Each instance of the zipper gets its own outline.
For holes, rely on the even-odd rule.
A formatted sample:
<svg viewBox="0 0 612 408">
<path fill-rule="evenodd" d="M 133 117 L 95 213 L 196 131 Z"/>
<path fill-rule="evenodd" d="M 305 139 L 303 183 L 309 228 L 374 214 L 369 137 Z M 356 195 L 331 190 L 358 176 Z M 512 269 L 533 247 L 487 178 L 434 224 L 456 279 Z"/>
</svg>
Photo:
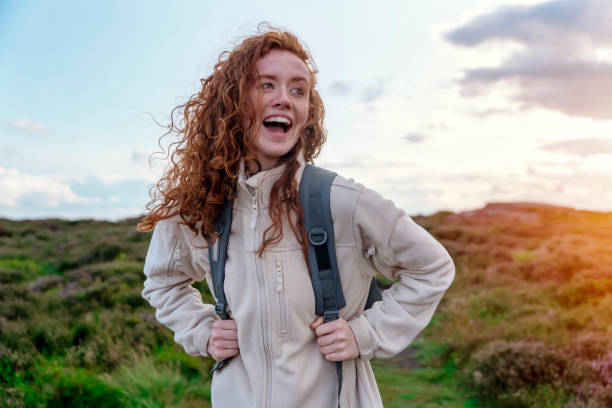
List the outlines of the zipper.
<svg viewBox="0 0 612 408">
<path fill-rule="evenodd" d="M 251 207 L 250 223 L 250 227 L 251 229 L 255 229 L 257 219 L 258 211 L 258 204 L 257 195 L 254 195 Z"/>
<path fill-rule="evenodd" d="M 266 387 L 266 391 L 263 402 L 263 407 L 272 407 L 272 378 L 273 374 L 272 365 L 272 353 L 269 346 L 269 321 L 267 313 L 267 299 L 265 285 L 265 277 L 263 273 L 263 268 L 261 264 L 262 260 L 257 256 L 258 244 L 258 233 L 256 229 L 256 224 L 258 213 L 258 208 L 257 191 L 253 198 L 250 217 L 250 227 L 253 232 L 253 254 L 255 266 L 258 285 L 259 301 L 259 314 L 261 326 L 260 327 L 264 360 L 266 368 L 263 376 Z"/>
<path fill-rule="evenodd" d="M 271 355 L 272 353 L 269 346 L 269 326 L 267 312 L 267 305 L 265 301 L 266 297 L 265 283 L 260 261 L 256 253 L 254 253 L 258 278 L 260 298 L 261 322 L 262 344 L 263 342 L 264 357 L 267 369 L 264 375 L 266 386 L 266 393 L 263 406 L 266 407 L 272 407 L 272 374 L 273 376 L 272 367 L 272 360 Z"/>
<path fill-rule="evenodd" d="M 276 258 L 275 263 L 276 291 L 278 296 L 280 319 L 280 335 L 284 336 L 288 335 L 288 327 L 286 302 L 286 298 L 284 288 L 284 280 L 283 271 L 282 260 Z"/>
</svg>

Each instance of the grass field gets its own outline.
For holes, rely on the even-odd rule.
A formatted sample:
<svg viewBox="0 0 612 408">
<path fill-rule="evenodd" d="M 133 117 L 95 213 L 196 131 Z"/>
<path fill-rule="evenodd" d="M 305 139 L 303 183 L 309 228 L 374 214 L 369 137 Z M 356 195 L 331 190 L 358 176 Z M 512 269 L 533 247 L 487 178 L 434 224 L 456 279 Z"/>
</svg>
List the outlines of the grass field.
<svg viewBox="0 0 612 408">
<path fill-rule="evenodd" d="M 457 276 L 430 324 L 409 349 L 393 359 L 372 361 L 386 407 L 612 407 L 612 213 L 585 212 L 550 206 L 498 204 L 471 213 L 441 213 L 413 218 L 442 242 L 456 261 Z M 172 332 L 156 323 L 152 308 L 140 297 L 143 279 L 142 268 L 150 235 L 135 232 L 136 218 L 117 222 L 47 220 L 31 221 L 0 220 L 0 407 L 207 407 L 210 400 L 210 359 L 189 356 L 173 341 Z M 197 284 L 205 299 L 212 299 L 205 285 Z"/>
</svg>

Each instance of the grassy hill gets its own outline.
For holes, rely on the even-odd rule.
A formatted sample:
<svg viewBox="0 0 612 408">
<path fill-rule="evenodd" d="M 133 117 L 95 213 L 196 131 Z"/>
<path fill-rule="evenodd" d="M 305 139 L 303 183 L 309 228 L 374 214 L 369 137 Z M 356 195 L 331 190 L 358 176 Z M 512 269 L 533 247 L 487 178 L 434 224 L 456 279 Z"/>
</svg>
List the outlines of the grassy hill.
<svg viewBox="0 0 612 408">
<path fill-rule="evenodd" d="M 457 276 L 430 325 L 408 350 L 391 360 L 377 360 L 373 363 L 386 407 L 612 407 L 612 217 L 612 213 L 591 212 L 531 203 L 492 203 L 482 209 L 456 214 L 443 212 L 413 218 L 443 243 L 456 262 Z M 151 307 L 140 296 L 143 278 L 142 269 L 150 235 L 135 232 L 136 218 L 114 223 L 87 220 L 73 221 L 58 220 L 16 221 L 0 219 L 0 407 L 117 407 L 200 407 L 210 405 L 210 359 L 187 356 L 181 347 L 175 344 L 171 332 L 157 323 Z M 196 284 L 205 299 L 213 299 L 205 285 Z"/>
</svg>

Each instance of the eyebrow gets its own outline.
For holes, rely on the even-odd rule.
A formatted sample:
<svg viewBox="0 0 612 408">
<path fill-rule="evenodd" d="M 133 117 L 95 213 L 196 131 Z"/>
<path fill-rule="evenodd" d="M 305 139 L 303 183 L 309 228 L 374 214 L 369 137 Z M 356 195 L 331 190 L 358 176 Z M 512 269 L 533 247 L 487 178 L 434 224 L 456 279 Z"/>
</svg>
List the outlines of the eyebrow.
<svg viewBox="0 0 612 408">
<path fill-rule="evenodd" d="M 260 74 L 259 79 L 265 79 L 278 80 L 278 77 L 274 75 L 264 74 L 266 75 L 261 75 Z M 308 79 L 307 81 L 306 77 L 300 76 L 296 76 L 289 79 L 293 82 L 298 81 L 302 81 L 308 83 Z"/>
</svg>

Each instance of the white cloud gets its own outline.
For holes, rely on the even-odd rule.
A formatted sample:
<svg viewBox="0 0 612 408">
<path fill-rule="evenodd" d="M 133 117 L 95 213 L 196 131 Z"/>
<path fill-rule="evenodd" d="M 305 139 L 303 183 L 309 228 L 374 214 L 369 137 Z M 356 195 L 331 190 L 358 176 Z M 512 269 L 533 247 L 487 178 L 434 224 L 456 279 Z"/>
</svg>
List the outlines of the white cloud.
<svg viewBox="0 0 612 408">
<path fill-rule="evenodd" d="M 20 201 L 25 198 L 35 196 L 42 207 L 56 208 L 62 203 L 75 204 L 79 204 L 95 202 L 96 198 L 83 197 L 75 194 L 68 184 L 59 180 L 46 176 L 25 174 L 13 169 L 7 169 L 0 167 L 0 205 L 14 208 L 18 206 Z"/>
<path fill-rule="evenodd" d="M 541 147 L 542 149 L 552 151 L 557 151 L 580 156 L 586 156 L 600 154 L 612 155 L 612 138 L 602 138 L 592 137 L 590 138 L 573 139 L 547 144 Z"/>
<path fill-rule="evenodd" d="M 8 122 L 5 124 L 14 129 L 31 133 L 44 133 L 48 130 L 44 125 L 24 118 L 18 118 L 10 122 Z"/>
</svg>

